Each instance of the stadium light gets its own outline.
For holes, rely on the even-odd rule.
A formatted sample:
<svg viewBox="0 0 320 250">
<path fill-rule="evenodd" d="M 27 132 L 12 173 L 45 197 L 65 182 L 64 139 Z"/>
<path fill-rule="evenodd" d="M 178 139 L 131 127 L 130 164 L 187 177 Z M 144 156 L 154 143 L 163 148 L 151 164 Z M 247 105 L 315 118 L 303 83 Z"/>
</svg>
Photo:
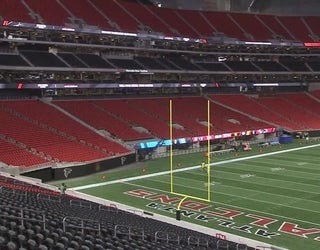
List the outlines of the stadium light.
<svg viewBox="0 0 320 250">
<path fill-rule="evenodd" d="M 279 86 L 279 83 L 256 83 L 252 85 L 256 87 L 273 86 Z"/>
</svg>

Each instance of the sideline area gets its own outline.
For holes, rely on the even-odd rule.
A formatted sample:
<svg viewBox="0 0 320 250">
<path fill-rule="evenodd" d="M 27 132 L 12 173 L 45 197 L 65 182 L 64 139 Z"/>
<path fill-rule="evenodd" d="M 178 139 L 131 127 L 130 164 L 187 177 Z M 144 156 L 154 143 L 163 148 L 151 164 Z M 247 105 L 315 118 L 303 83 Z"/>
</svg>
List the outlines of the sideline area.
<svg viewBox="0 0 320 250">
<path fill-rule="evenodd" d="M 210 166 L 215 166 L 224 164 L 229 163 L 241 161 L 258 158 L 274 155 L 279 154 L 290 152 L 307 149 L 310 148 L 319 147 L 320 145 L 320 144 L 314 144 L 310 145 L 296 148 L 292 148 L 278 151 L 271 152 L 255 155 L 249 156 L 233 159 L 216 162 L 211 163 Z M 72 188 L 69 189 L 71 190 L 75 190 L 75 191 L 87 189 L 92 188 L 124 182 L 131 181 L 153 177 L 163 175 L 170 174 L 170 170 L 166 171 L 164 171 L 156 173 L 149 174 L 131 177 L 116 180 L 99 183 L 90 184 Z M 200 165 L 196 165 L 198 166 L 193 166 L 180 169 L 172 170 L 176 173 L 195 169 L 200 168 Z"/>
</svg>

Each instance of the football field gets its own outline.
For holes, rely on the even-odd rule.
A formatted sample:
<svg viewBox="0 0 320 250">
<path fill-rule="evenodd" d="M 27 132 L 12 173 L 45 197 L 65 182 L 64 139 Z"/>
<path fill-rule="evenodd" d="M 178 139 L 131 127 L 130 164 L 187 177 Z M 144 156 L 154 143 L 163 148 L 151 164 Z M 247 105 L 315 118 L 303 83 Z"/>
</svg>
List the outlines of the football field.
<svg viewBox="0 0 320 250">
<path fill-rule="evenodd" d="M 271 146 L 262 150 L 256 147 L 250 152 L 230 153 L 211 157 L 210 181 L 211 201 L 204 201 L 207 197 L 208 183 L 207 172 L 200 169 L 200 162 L 205 159 L 203 153 L 173 156 L 173 163 L 174 171 L 172 175 L 174 193 L 170 192 L 170 179 L 171 181 L 169 158 L 154 159 L 121 169 L 93 175 L 85 178 L 71 179 L 66 181 L 68 187 L 81 192 L 128 205 L 151 212 L 175 218 L 177 206 L 184 196 L 178 194 L 189 196 L 181 206 L 181 220 L 199 224 L 203 226 L 253 239 L 287 249 L 298 250 L 302 249 L 311 250 L 320 249 L 320 145 L 318 141 L 307 143 L 297 141 L 291 145 Z"/>
</svg>

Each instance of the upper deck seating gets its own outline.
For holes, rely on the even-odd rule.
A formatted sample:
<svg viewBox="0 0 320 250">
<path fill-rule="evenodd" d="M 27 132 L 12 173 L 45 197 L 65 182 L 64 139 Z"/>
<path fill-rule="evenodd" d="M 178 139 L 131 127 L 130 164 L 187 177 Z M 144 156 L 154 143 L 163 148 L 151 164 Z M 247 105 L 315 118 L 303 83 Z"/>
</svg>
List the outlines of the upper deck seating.
<svg viewBox="0 0 320 250">
<path fill-rule="evenodd" d="M 97 105 L 112 113 L 122 119 L 127 121 L 132 124 L 134 124 L 148 130 L 152 134 L 157 137 L 165 139 L 169 138 L 169 124 L 168 122 L 169 118 L 169 114 L 167 111 L 167 115 L 159 114 L 159 115 L 146 106 L 146 103 L 142 104 L 140 103 L 144 101 L 132 99 L 126 100 L 102 100 L 94 101 Z M 189 137 L 192 135 L 190 132 L 177 128 L 173 128 L 175 138 Z M 163 107 L 164 110 L 168 111 L 167 107 Z"/>
<path fill-rule="evenodd" d="M 2 0 L 0 6 L 0 16 L 4 19 L 2 20 L 11 21 L 24 22 L 33 23 L 36 21 L 31 17 L 29 12 L 25 5 L 19 0 Z"/>
<path fill-rule="evenodd" d="M 287 69 L 277 62 L 275 61 L 253 61 L 255 62 L 251 62 L 256 66 L 254 67 L 257 67 L 263 71 L 267 71 L 268 72 L 273 71 L 277 72 L 288 71 Z"/>
<path fill-rule="evenodd" d="M 227 61 L 224 63 L 234 71 L 248 71 L 246 72 L 253 71 L 260 71 L 259 69 L 250 62 L 248 61 Z"/>
<path fill-rule="evenodd" d="M 229 68 L 228 69 L 224 63 L 216 62 L 196 62 L 195 64 L 202 68 L 202 69 L 210 71 L 222 71 L 226 72 L 230 71 Z"/>
<path fill-rule="evenodd" d="M 30 66 L 20 55 L 16 54 L 0 54 L 0 65 L 9 66 Z"/>
<path fill-rule="evenodd" d="M 280 39 L 292 40 L 294 39 L 282 25 L 281 26 L 279 22 L 276 17 L 277 16 L 271 15 L 262 15 L 260 14 L 256 16 L 271 30 L 273 35 L 272 35 L 271 39 L 279 40 Z"/>
<path fill-rule="evenodd" d="M 131 124 L 112 115 L 107 110 L 100 108 L 91 101 L 57 101 L 53 102 L 74 115 L 97 129 L 101 130 L 101 129 L 105 130 L 114 136 L 126 141 L 131 140 L 138 140 L 147 139 L 152 137 L 152 135 L 144 132 L 139 132 L 133 129 Z"/>
<path fill-rule="evenodd" d="M 174 36 L 200 37 L 197 31 L 190 25 L 189 26 L 189 22 L 179 15 L 179 11 L 173 10 L 175 9 L 163 8 L 153 7 L 149 7 L 149 9 L 159 17 L 168 25 L 169 29 Z"/>
<path fill-rule="evenodd" d="M 275 39 L 280 39 L 300 41 L 314 41 L 320 36 L 320 32 L 318 27 L 319 17 L 293 16 L 283 16 L 243 13 L 205 11 L 172 9 L 134 3 L 121 0 L 117 1 L 111 0 L 76 0 L 68 1 L 46 0 L 42 1 L 30 0 L 20 1 L 22 0 L 4 0 L 0 8 L 0 15 L 4 20 L 25 22 L 32 23 L 40 23 L 66 26 L 70 25 L 75 26 L 82 27 L 86 25 L 95 26 L 107 30 L 141 33 L 145 33 L 162 34 L 169 37 L 174 36 L 197 38 L 203 38 L 216 36 L 219 37 L 224 36 L 244 41 L 267 41 Z"/>
<path fill-rule="evenodd" d="M 279 58 L 279 62 L 287 68 L 292 71 L 295 71 L 306 72 L 310 71 L 305 62 L 303 58 L 295 57 L 286 56 L 282 56 Z"/>
<path fill-rule="evenodd" d="M 27 58 L 34 66 L 43 67 L 67 67 L 67 65 L 58 58 L 58 57 L 51 53 L 43 51 L 40 52 L 36 51 L 21 51 L 21 54 Z"/>
<path fill-rule="evenodd" d="M 257 16 L 252 14 L 234 13 L 230 13 L 230 17 L 244 30 L 246 34 L 247 40 L 262 41 L 268 41 L 274 35 L 270 29 L 264 25 L 263 24 L 260 20 L 255 17 Z"/>
<path fill-rule="evenodd" d="M 276 95 L 280 98 L 286 99 L 291 104 L 297 107 L 297 115 L 299 115 L 301 120 L 303 120 L 309 126 L 313 129 L 316 129 L 320 127 L 320 102 L 317 100 L 304 93 L 283 93 Z"/>
<path fill-rule="evenodd" d="M 138 19 L 141 24 L 138 24 L 137 29 L 142 33 L 160 33 L 167 36 L 172 36 L 173 32 L 168 24 L 165 19 L 162 19 L 160 15 L 159 17 L 154 10 L 154 7 L 152 6 L 147 5 L 128 2 L 122 2 L 122 6 L 133 16 Z"/>
<path fill-rule="evenodd" d="M 272 101 L 267 103 L 263 101 L 269 98 L 259 98 L 249 97 L 245 95 L 238 95 L 215 95 L 211 96 L 212 99 L 218 102 L 228 106 L 241 112 L 243 112 L 259 119 L 269 124 L 269 126 L 276 126 L 286 128 L 290 130 L 296 130 L 303 129 L 303 126 L 298 122 L 300 121 L 290 120 L 280 112 L 277 112 L 275 105 L 274 107 Z"/>
<path fill-rule="evenodd" d="M 56 25 L 65 26 L 66 23 L 71 23 L 70 19 L 69 19 L 71 15 L 55 0 L 40 0 L 42 1 L 34 0 L 25 0 L 25 2 L 29 8 L 31 8 L 34 12 L 38 14 L 42 20 L 37 20 L 38 22 L 42 22 L 41 21 L 45 24 L 49 24 Z"/>
<path fill-rule="evenodd" d="M 315 90 L 310 93 L 320 101 L 320 90 Z"/>
<path fill-rule="evenodd" d="M 314 35 L 316 37 L 320 37 L 320 28 L 318 24 L 319 24 L 319 17 L 315 16 L 304 16 L 303 19 L 309 28 L 311 29 L 312 33 L 309 35 Z"/>
<path fill-rule="evenodd" d="M 172 63 L 171 64 L 175 65 L 181 69 L 184 70 L 200 70 L 200 68 L 195 64 L 190 61 L 190 59 L 182 57 L 172 56 L 173 57 L 169 56 L 165 58 Z"/>
<path fill-rule="evenodd" d="M 61 1 L 61 2 L 65 9 L 72 13 L 74 17 L 84 20 L 84 24 L 87 24 L 91 26 L 95 26 L 108 30 L 112 29 L 112 27 L 109 23 L 109 21 L 106 16 L 102 14 L 98 8 L 91 3 L 91 1 L 83 0 L 70 0 L 66 1 Z"/>
<path fill-rule="evenodd" d="M 161 64 L 157 59 L 158 58 L 144 57 L 135 57 L 135 61 L 136 61 L 141 65 L 143 65 L 143 68 L 148 69 L 167 69 L 166 66 Z"/>
<path fill-rule="evenodd" d="M 91 3 L 97 8 L 101 11 L 102 11 L 104 15 L 108 17 L 111 21 L 110 25 L 112 26 L 112 29 L 128 32 L 137 32 L 139 28 L 139 21 L 133 16 L 128 13 L 131 13 L 127 11 L 121 3 L 123 1 L 116 1 L 110 0 L 106 1 L 96 0 L 92 0 Z"/>
<path fill-rule="evenodd" d="M 90 67 L 97 68 L 114 68 L 111 64 L 98 55 L 94 54 L 84 53 L 76 53 L 75 55 L 78 59 L 79 62 L 79 59 L 84 63 Z"/>
<path fill-rule="evenodd" d="M 58 53 L 58 56 L 62 58 L 66 63 L 72 67 L 85 68 L 89 66 L 87 65 L 72 53 Z"/>
<path fill-rule="evenodd" d="M 308 61 L 307 62 L 308 66 L 310 67 L 312 71 L 320 71 L 320 57 L 317 57 L 313 56 L 315 57 L 310 57 Z"/>
<path fill-rule="evenodd" d="M 295 39 L 296 41 L 300 41 L 305 42 L 312 41 L 311 35 L 307 28 L 303 22 L 301 17 L 291 16 L 277 16 L 278 19 L 286 28 Z"/>
<path fill-rule="evenodd" d="M 142 66 L 133 59 L 122 59 L 116 58 L 118 59 L 112 58 L 111 58 L 107 60 L 117 68 L 126 69 L 143 69 L 143 66 Z"/>
<path fill-rule="evenodd" d="M 205 18 L 201 11 L 192 10 L 188 10 L 180 9 L 182 10 L 177 10 L 177 13 L 196 31 L 197 35 L 196 37 L 210 37 L 216 32 L 217 32 L 216 28 Z"/>
<path fill-rule="evenodd" d="M 228 37 L 232 38 L 236 38 L 242 40 L 247 40 L 247 39 L 244 33 L 228 15 L 227 13 L 221 12 L 203 11 L 202 13 L 203 15 L 210 23 L 216 29 L 217 33 L 221 33 Z"/>
</svg>

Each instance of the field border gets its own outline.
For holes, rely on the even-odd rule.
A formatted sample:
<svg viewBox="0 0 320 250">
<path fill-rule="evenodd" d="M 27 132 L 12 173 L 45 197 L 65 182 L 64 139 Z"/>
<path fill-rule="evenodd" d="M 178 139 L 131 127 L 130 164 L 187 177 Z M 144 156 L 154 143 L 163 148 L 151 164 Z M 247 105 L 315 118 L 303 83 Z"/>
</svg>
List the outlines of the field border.
<svg viewBox="0 0 320 250">
<path fill-rule="evenodd" d="M 166 171 L 162 171 L 157 173 L 148 174 L 137 176 L 120 179 L 116 180 L 99 183 L 90 184 L 72 188 L 69 189 L 76 191 L 93 188 L 108 185 L 131 181 L 153 177 L 163 175 L 170 174 L 170 170 Z M 273 152 L 271 152 L 255 155 L 243 157 L 210 163 L 210 166 L 214 166 L 235 162 L 247 160 L 258 158 L 265 157 L 272 155 L 280 154 L 290 152 L 302 150 L 310 148 L 319 147 L 320 145 L 320 144 L 312 144 L 314 145 L 310 145 L 296 148 L 287 149 Z M 187 171 L 195 169 L 200 168 L 200 166 L 192 166 L 188 167 L 174 170 L 172 171 L 176 173 L 179 172 Z"/>
</svg>

